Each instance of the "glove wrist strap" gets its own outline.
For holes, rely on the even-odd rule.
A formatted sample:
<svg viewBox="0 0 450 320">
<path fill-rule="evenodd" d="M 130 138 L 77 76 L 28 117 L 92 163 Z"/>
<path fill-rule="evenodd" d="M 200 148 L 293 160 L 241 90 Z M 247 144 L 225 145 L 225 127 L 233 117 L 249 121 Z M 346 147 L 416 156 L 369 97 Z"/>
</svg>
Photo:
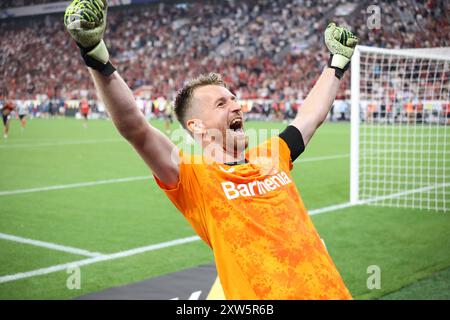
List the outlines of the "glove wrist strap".
<svg viewBox="0 0 450 320">
<path fill-rule="evenodd" d="M 105 44 L 102 39 L 98 44 L 92 47 L 85 48 L 78 43 L 77 44 L 80 49 L 81 54 L 84 61 L 87 66 L 99 71 L 101 73 L 106 76 L 109 76 L 116 71 L 115 67 L 111 63 L 109 60 L 109 54 Z"/>
<path fill-rule="evenodd" d="M 335 71 L 335 76 L 340 80 L 343 76 L 345 72 L 349 68 L 350 64 L 350 59 L 347 58 L 341 55 L 336 55 L 330 54 L 330 57 L 328 61 L 328 67 L 333 68 Z"/>
</svg>

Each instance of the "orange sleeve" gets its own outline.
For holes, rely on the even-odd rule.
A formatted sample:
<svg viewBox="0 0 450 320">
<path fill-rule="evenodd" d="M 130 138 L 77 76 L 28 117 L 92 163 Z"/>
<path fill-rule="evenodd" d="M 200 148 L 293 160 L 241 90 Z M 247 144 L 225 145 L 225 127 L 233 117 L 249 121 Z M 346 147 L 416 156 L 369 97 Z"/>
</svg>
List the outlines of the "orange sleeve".
<svg viewBox="0 0 450 320">
<path fill-rule="evenodd" d="M 154 176 L 156 182 L 170 200 L 185 217 L 189 222 L 200 237 L 208 244 L 210 244 L 207 234 L 207 231 L 205 219 L 205 210 L 202 191 L 200 187 L 200 180 L 199 176 L 201 173 L 202 165 L 198 164 L 192 164 L 191 160 L 180 152 L 180 156 L 181 160 L 179 170 L 179 180 L 177 185 L 174 189 L 167 186 L 155 175 Z"/>
<path fill-rule="evenodd" d="M 276 137 L 279 143 L 279 147 L 280 153 L 279 152 L 280 163 L 282 164 L 282 168 L 291 171 L 293 167 L 293 163 L 291 159 L 291 152 L 287 144 L 284 140 L 279 137 Z"/>
</svg>

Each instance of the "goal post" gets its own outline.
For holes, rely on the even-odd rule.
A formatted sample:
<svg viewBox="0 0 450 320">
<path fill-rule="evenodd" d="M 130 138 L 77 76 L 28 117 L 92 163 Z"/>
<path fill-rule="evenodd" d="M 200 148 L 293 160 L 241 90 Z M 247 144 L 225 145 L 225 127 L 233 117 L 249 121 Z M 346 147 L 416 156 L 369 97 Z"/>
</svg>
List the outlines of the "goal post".
<svg viewBox="0 0 450 320">
<path fill-rule="evenodd" d="M 400 49 L 399 50 L 357 46 L 351 63 L 351 106 L 350 203 L 355 204 L 363 204 L 433 210 L 446 212 L 450 210 L 450 48 Z"/>
</svg>

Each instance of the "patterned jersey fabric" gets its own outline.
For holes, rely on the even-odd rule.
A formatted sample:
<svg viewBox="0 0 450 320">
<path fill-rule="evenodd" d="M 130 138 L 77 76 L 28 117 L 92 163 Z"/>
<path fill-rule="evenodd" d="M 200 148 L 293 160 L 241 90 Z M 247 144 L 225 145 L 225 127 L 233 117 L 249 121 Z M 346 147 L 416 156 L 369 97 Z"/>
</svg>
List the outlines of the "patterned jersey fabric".
<svg viewBox="0 0 450 320">
<path fill-rule="evenodd" d="M 227 299 L 350 299 L 352 298 L 312 223 L 290 173 L 292 166 L 289 149 L 286 143 L 277 136 L 246 152 L 248 163 L 231 166 L 214 162 L 199 156 L 188 156 L 181 153 L 181 160 L 178 186 L 174 189 L 169 189 L 155 177 L 157 182 L 177 208 L 181 211 L 197 233 L 213 250 L 218 274 Z"/>
</svg>

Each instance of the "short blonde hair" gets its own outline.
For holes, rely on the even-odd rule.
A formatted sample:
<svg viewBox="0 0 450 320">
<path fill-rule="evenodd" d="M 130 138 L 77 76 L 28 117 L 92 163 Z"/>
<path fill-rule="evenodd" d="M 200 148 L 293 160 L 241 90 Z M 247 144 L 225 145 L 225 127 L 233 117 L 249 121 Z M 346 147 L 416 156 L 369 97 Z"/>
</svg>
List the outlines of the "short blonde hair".
<svg viewBox="0 0 450 320">
<path fill-rule="evenodd" d="M 216 85 L 228 88 L 221 75 L 217 73 L 210 73 L 208 74 L 203 74 L 198 77 L 194 79 L 189 81 L 177 94 L 174 105 L 175 113 L 179 122 L 180 122 L 183 128 L 187 129 L 185 116 L 186 118 L 187 111 L 190 107 L 191 98 L 192 98 L 194 90 L 200 87 L 211 85 Z"/>
</svg>

